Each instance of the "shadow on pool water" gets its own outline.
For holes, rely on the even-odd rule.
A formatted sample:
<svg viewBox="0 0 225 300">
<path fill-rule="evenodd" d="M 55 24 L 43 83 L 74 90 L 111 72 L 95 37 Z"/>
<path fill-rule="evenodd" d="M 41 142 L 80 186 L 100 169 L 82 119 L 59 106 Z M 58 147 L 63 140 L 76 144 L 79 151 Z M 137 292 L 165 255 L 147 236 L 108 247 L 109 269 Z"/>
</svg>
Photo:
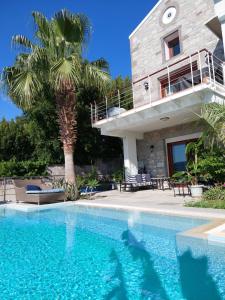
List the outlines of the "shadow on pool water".
<svg viewBox="0 0 225 300">
<path fill-rule="evenodd" d="M 194 258 L 190 249 L 185 251 L 182 255 L 177 255 L 177 258 L 179 267 L 181 291 L 184 299 L 189 300 L 222 300 L 216 283 L 213 279 L 208 270 L 208 259 L 205 255 L 198 258 Z M 169 300 L 170 298 L 167 294 L 160 279 L 160 277 L 154 267 L 154 264 L 150 254 L 146 249 L 143 241 L 138 241 L 135 236 L 130 230 L 126 230 L 121 235 L 124 245 L 128 250 L 134 261 L 140 261 L 142 268 L 142 276 L 140 284 L 140 291 L 141 289 L 143 299 L 154 299 Z M 110 261 L 116 265 L 113 279 L 117 279 L 118 284 L 105 296 L 105 300 L 115 299 L 122 300 L 128 300 L 128 294 L 126 286 L 126 281 L 124 277 L 123 267 L 117 252 L 113 249 L 110 255 Z"/>
</svg>

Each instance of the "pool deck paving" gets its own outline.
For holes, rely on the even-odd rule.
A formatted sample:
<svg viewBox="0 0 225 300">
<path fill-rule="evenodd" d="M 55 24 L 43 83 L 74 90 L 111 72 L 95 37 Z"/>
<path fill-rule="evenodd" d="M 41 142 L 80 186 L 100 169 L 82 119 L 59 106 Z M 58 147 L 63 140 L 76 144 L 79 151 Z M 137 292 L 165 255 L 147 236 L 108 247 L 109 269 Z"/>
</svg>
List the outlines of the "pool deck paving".
<svg viewBox="0 0 225 300">
<path fill-rule="evenodd" d="M 161 190 L 146 190 L 130 193 L 132 192 L 121 192 L 114 190 L 115 191 L 110 191 L 99 193 L 91 197 L 91 199 L 85 199 L 77 201 L 76 205 L 96 206 L 107 207 L 111 207 L 121 209 L 135 210 L 152 212 L 166 214 L 188 216 L 204 218 L 217 219 L 225 219 L 225 210 L 221 209 L 214 209 L 198 208 L 186 207 L 184 206 L 186 202 L 195 201 L 192 197 L 188 196 L 184 197 L 182 196 L 178 196 L 174 197 L 172 190 L 159 191 Z"/>
</svg>

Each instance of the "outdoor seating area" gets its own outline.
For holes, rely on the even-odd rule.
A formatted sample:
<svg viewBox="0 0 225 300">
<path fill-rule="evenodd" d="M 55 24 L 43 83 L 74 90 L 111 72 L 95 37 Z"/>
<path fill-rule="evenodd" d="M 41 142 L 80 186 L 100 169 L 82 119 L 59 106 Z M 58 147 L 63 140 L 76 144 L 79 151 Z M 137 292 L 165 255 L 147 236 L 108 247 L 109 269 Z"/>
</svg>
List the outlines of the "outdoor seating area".
<svg viewBox="0 0 225 300">
<path fill-rule="evenodd" d="M 127 180 L 123 181 L 120 182 L 120 191 L 130 191 L 132 192 L 137 191 L 143 189 L 158 189 L 160 190 L 171 189 L 170 178 L 166 177 L 161 177 L 154 178 L 149 174 L 139 174 L 135 175 L 127 176 Z"/>
<path fill-rule="evenodd" d="M 43 183 L 41 179 L 25 180 L 19 180 L 17 179 L 13 181 L 14 183 L 16 198 L 16 202 L 18 203 L 22 202 L 38 204 L 39 205 L 45 203 L 55 203 L 61 201 L 65 201 L 65 193 L 63 189 L 54 189 L 49 185 Z"/>
</svg>

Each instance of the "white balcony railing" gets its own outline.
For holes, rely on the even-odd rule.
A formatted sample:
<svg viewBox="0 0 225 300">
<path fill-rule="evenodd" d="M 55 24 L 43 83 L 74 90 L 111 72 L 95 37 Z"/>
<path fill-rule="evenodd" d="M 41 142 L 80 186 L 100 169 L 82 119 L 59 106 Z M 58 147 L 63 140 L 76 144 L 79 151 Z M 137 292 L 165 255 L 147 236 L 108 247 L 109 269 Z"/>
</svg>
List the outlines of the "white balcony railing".
<svg viewBox="0 0 225 300">
<path fill-rule="evenodd" d="M 189 89 L 191 90 L 198 85 L 203 84 L 209 85 L 213 88 L 218 88 L 225 91 L 224 81 L 225 77 L 225 71 L 224 62 L 211 53 L 207 50 L 203 49 L 173 64 L 169 65 L 146 76 L 132 83 L 132 85 L 121 90 L 116 91 L 114 95 L 106 98 L 100 103 L 91 103 L 91 118 L 92 124 L 105 119 L 116 117 L 131 109 L 145 105 L 152 105 L 156 102 L 171 96 L 182 92 Z"/>
</svg>

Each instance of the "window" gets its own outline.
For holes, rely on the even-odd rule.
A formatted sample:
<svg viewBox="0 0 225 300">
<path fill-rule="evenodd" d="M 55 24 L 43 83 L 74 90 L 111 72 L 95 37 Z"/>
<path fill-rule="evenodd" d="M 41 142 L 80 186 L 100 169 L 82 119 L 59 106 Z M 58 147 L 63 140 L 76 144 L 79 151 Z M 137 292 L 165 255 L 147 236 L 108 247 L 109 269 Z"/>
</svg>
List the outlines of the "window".
<svg viewBox="0 0 225 300">
<path fill-rule="evenodd" d="M 180 54 L 181 50 L 180 44 L 179 31 L 177 31 L 172 34 L 171 34 L 165 38 L 164 38 L 165 56 L 166 60 L 168 60 L 177 55 Z"/>
<path fill-rule="evenodd" d="M 170 71 L 170 75 L 169 79 L 167 74 L 158 79 L 160 83 L 161 91 L 161 97 L 163 98 L 175 93 L 177 93 L 191 87 L 192 85 L 191 65 L 186 65 L 171 72 Z M 195 74 L 196 73 L 198 69 L 197 61 L 193 61 L 195 62 L 192 62 L 192 70 Z M 196 77 L 195 75 L 195 85 L 198 84 L 198 79 L 199 73 Z"/>
</svg>

